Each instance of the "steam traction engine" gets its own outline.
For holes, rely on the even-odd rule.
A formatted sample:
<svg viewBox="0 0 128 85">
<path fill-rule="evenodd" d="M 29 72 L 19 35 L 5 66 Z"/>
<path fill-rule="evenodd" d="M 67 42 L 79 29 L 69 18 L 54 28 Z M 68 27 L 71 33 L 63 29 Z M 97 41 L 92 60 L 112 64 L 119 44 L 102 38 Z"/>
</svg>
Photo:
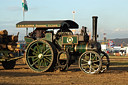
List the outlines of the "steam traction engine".
<svg viewBox="0 0 128 85">
<path fill-rule="evenodd" d="M 93 74 L 101 72 L 103 72 L 108 69 L 109 65 L 109 59 L 108 55 L 104 52 L 101 51 L 101 46 L 99 42 L 97 42 L 97 18 L 99 17 L 94 16 L 93 19 L 93 39 L 89 41 L 89 37 L 86 31 L 86 28 L 84 27 L 82 28 L 81 33 L 82 34 L 73 34 L 73 32 L 69 29 L 76 29 L 78 28 L 78 24 L 73 21 L 69 20 L 61 21 L 23 21 L 16 24 L 17 27 L 20 28 L 24 28 L 28 29 L 28 27 L 35 28 L 36 26 L 36 28 L 33 32 L 26 36 L 25 35 L 25 39 L 27 46 L 26 50 L 24 55 L 25 57 L 26 62 L 30 69 L 37 72 L 53 71 L 57 69 L 58 69 L 61 71 L 67 70 L 69 66 L 75 62 L 77 60 L 78 60 L 79 66 L 82 71 L 89 74 Z M 54 33 L 54 29 L 59 29 L 55 35 Z"/>
</svg>

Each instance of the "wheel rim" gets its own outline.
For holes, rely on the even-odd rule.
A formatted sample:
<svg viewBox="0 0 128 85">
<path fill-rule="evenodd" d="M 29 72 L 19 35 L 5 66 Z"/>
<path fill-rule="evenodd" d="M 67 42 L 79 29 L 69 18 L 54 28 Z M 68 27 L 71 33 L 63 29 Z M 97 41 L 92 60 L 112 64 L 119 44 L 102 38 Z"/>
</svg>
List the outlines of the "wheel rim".
<svg viewBox="0 0 128 85">
<path fill-rule="evenodd" d="M 100 56 L 101 56 L 102 61 L 102 65 L 101 70 L 100 72 L 104 72 L 109 68 L 110 60 L 109 62 L 109 57 L 105 52 L 101 52 Z"/>
<path fill-rule="evenodd" d="M 99 72 L 100 69 L 102 64 L 101 57 L 99 56 L 100 55 L 95 52 L 91 51 L 87 52 L 86 52 L 81 55 L 79 59 L 79 63 L 80 69 L 86 73 L 90 74 L 94 74 Z"/>
<path fill-rule="evenodd" d="M 47 41 L 42 40 L 40 41 L 35 41 L 32 43 L 27 47 L 26 58 L 27 63 L 30 68 L 35 71 L 43 72 L 49 70 L 53 62 L 54 55 L 53 54 L 53 50 L 51 46 Z"/>
</svg>

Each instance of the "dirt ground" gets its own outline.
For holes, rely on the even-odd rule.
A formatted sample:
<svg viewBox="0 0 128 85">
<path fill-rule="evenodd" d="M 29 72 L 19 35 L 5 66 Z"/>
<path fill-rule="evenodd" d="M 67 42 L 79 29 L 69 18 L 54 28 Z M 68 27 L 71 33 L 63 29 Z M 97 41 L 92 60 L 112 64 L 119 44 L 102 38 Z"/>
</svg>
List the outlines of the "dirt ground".
<svg viewBox="0 0 128 85">
<path fill-rule="evenodd" d="M 17 61 L 17 64 L 14 69 L 10 70 L 4 70 L 2 66 L 0 64 L 0 85 L 32 85 L 36 84 L 37 85 L 128 85 L 128 58 L 126 58 L 122 60 L 114 61 L 112 59 L 111 63 L 110 68 L 107 72 L 93 75 L 87 74 L 86 74 L 79 69 L 78 65 L 71 65 L 71 66 L 67 72 L 50 72 L 38 73 L 34 72 L 27 67 L 27 65 L 23 64 L 22 59 L 21 59 Z"/>
</svg>

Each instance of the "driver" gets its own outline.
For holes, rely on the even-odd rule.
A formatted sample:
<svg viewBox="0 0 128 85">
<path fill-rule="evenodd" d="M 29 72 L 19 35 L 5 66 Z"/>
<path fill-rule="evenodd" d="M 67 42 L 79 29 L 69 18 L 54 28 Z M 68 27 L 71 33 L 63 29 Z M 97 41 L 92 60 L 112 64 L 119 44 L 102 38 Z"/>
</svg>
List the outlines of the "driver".
<svg viewBox="0 0 128 85">
<path fill-rule="evenodd" d="M 45 34 L 47 29 L 39 28 L 37 28 L 29 35 L 35 39 L 41 38 L 45 37 Z"/>
</svg>

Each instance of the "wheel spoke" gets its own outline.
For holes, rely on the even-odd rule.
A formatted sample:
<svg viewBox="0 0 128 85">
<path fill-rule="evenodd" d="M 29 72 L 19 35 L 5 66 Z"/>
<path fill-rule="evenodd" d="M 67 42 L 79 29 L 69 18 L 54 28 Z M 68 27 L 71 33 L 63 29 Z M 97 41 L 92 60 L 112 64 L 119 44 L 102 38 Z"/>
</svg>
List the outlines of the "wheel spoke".
<svg viewBox="0 0 128 85">
<path fill-rule="evenodd" d="M 90 52 L 90 60 L 91 62 L 91 57 L 92 57 Z"/>
<path fill-rule="evenodd" d="M 51 61 L 51 57 L 44 57 L 47 59 Z"/>
<path fill-rule="evenodd" d="M 89 64 L 88 63 L 84 64 L 86 63 L 82 64 L 81 65 L 81 66 L 85 66 Z"/>
<path fill-rule="evenodd" d="M 40 58 L 37 57 L 35 58 L 33 58 L 33 62 L 34 62 Z"/>
<path fill-rule="evenodd" d="M 93 61 L 93 63 L 96 63 L 100 61 L 101 60 L 95 60 L 97 61 Z"/>
<path fill-rule="evenodd" d="M 40 61 L 42 60 L 39 60 L 37 66 L 38 69 L 40 69 Z"/>
<path fill-rule="evenodd" d="M 90 65 L 89 71 L 91 74 L 92 68 L 92 66 Z"/>
<path fill-rule="evenodd" d="M 37 53 L 34 52 L 31 54 L 35 55 L 39 55 Z"/>
<path fill-rule="evenodd" d="M 43 61 L 44 60 L 40 60 L 40 62 L 38 64 L 38 69 L 41 69 Z M 44 66 L 43 65 L 43 67 L 44 67 Z"/>
<path fill-rule="evenodd" d="M 37 59 L 31 66 L 33 67 L 40 59 Z"/>
<path fill-rule="evenodd" d="M 51 49 L 49 48 L 43 52 L 43 55 L 49 50 Z"/>
<path fill-rule="evenodd" d="M 39 45 L 39 50 L 41 54 L 43 51 L 43 46 L 41 45 Z"/>
<path fill-rule="evenodd" d="M 92 70 L 95 71 L 95 70 L 92 65 Z"/>
<path fill-rule="evenodd" d="M 42 48 L 43 46 L 42 51 L 42 52 L 45 51 L 46 47 L 44 43 L 43 42 Z"/>
<path fill-rule="evenodd" d="M 51 60 L 44 58 L 46 59 L 43 59 L 49 63 L 51 62 Z"/>
<path fill-rule="evenodd" d="M 36 48 L 37 46 L 37 50 L 39 54 L 40 53 L 39 46 L 38 42 Z"/>
<path fill-rule="evenodd" d="M 28 58 L 36 58 L 38 56 L 28 56 Z"/>
<path fill-rule="evenodd" d="M 47 65 L 46 61 L 44 59 L 44 67 L 48 66 Z"/>
<path fill-rule="evenodd" d="M 83 70 L 84 68 L 85 70 L 90 68 L 88 64 L 87 66 L 82 66 Z"/>
<path fill-rule="evenodd" d="M 44 55 L 44 57 L 53 56 L 51 54 L 49 55 Z"/>
<path fill-rule="evenodd" d="M 98 67 L 100 66 L 94 63 L 93 65 Z"/>
<path fill-rule="evenodd" d="M 84 59 L 80 59 L 84 62 L 88 62 L 88 61 Z"/>
<path fill-rule="evenodd" d="M 30 48 L 33 52 L 38 53 L 38 52 L 31 48 Z"/>
<path fill-rule="evenodd" d="M 49 50 L 45 53 L 47 54 L 51 54 L 51 51 Z"/>
<path fill-rule="evenodd" d="M 41 60 L 40 64 L 40 68 L 42 66 L 43 60 Z"/>
</svg>

